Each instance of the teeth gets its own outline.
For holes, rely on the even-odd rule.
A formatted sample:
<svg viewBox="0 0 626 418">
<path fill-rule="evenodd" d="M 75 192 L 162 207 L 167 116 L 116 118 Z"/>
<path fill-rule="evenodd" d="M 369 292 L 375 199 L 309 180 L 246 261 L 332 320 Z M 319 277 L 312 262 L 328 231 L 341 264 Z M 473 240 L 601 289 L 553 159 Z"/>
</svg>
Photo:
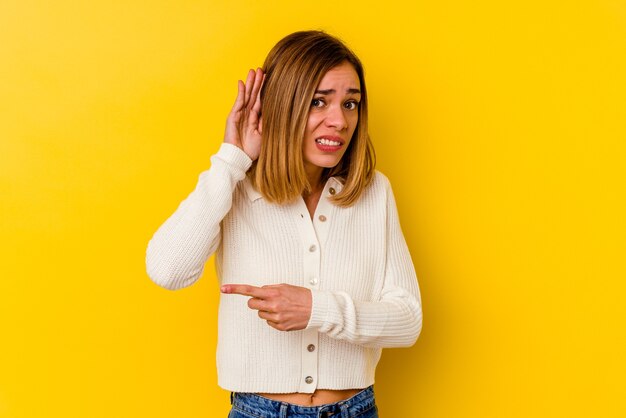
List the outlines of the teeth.
<svg viewBox="0 0 626 418">
<path fill-rule="evenodd" d="M 336 141 L 328 140 L 330 139 L 321 138 L 319 139 L 317 139 L 316 142 L 325 145 L 333 146 L 337 146 L 341 145 L 341 143 Z"/>
</svg>

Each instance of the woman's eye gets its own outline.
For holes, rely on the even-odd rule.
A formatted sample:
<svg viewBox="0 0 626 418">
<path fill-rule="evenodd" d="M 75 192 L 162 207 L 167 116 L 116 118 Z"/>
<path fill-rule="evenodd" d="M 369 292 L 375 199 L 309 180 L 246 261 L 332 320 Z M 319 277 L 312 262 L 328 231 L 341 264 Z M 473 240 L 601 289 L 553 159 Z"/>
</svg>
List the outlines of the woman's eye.
<svg viewBox="0 0 626 418">
<path fill-rule="evenodd" d="M 312 107 L 322 107 L 324 105 L 324 101 L 322 99 L 314 98 L 311 103 Z"/>
<path fill-rule="evenodd" d="M 349 110 L 354 110 L 358 107 L 358 103 L 354 101 L 346 102 L 344 106 Z"/>
</svg>

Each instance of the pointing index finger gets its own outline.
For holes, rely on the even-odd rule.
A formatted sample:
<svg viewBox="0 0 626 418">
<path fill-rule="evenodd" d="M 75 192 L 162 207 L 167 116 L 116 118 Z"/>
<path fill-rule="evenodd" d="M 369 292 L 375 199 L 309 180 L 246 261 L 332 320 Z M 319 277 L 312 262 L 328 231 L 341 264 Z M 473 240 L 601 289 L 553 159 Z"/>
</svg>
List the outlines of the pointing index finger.
<svg viewBox="0 0 626 418">
<path fill-rule="evenodd" d="M 221 286 L 221 291 L 226 294 L 238 294 L 246 296 L 250 296 L 259 298 L 263 298 L 266 293 L 262 288 L 250 285 L 240 284 L 230 284 Z"/>
</svg>

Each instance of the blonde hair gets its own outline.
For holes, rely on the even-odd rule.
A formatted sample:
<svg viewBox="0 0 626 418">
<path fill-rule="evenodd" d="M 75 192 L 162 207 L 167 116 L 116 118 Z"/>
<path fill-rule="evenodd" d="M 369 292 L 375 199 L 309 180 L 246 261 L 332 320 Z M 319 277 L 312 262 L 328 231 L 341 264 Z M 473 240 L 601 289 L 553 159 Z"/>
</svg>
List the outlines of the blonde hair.
<svg viewBox="0 0 626 418">
<path fill-rule="evenodd" d="M 375 166 L 375 154 L 368 132 L 367 96 L 362 64 L 356 55 L 340 40 L 321 31 L 304 31 L 291 34 L 279 41 L 269 53 L 263 66 L 265 80 L 261 91 L 262 113 L 262 142 L 260 154 L 248 173 L 253 184 L 266 200 L 280 204 L 293 201 L 303 193 L 313 191 L 305 171 L 303 157 L 303 141 L 312 99 L 316 88 L 327 71 L 347 61 L 353 66 L 359 77 L 361 94 L 358 112 L 358 122 L 349 145 L 340 162 L 335 167 L 323 169 L 322 182 L 333 176 L 341 178 L 344 186 L 340 192 L 330 198 L 333 203 L 346 207 L 354 204 L 373 177 Z"/>
</svg>

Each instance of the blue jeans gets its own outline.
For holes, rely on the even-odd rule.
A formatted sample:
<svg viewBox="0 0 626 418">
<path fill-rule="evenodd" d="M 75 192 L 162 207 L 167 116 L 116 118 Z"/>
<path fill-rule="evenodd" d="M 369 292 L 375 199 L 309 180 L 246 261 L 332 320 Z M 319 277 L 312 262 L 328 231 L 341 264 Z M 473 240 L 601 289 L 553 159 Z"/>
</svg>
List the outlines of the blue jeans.
<svg viewBox="0 0 626 418">
<path fill-rule="evenodd" d="M 375 403 L 373 384 L 350 398 L 336 403 L 317 406 L 307 407 L 270 399 L 251 393 L 231 392 L 231 400 L 232 408 L 227 418 L 322 418 L 330 417 L 341 418 L 378 418 L 378 409 Z"/>
</svg>

